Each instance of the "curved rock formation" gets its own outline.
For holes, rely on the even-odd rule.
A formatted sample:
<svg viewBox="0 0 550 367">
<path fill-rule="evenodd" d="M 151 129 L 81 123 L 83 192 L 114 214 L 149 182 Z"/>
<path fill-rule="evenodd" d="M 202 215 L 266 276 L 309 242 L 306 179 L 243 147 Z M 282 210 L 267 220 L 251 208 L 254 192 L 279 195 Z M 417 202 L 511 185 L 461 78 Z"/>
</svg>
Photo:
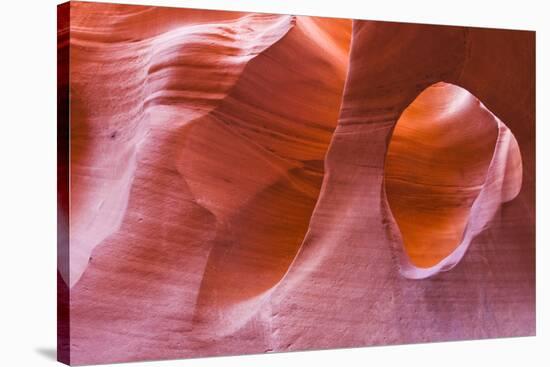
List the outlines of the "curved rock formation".
<svg viewBox="0 0 550 367">
<path fill-rule="evenodd" d="M 208 113 L 224 98 L 239 76 L 246 63 L 282 37 L 292 27 L 292 19 L 288 16 L 244 15 L 195 11 L 174 13 L 161 8 L 137 8 L 133 11 L 121 11 L 121 5 L 104 6 L 98 12 L 96 4 L 76 3 L 71 21 L 71 81 L 71 119 L 72 123 L 71 162 L 72 206 L 71 239 L 74 250 L 71 255 L 71 285 L 75 284 L 84 270 L 94 247 L 119 228 L 125 214 L 133 181 L 136 174 L 136 156 L 139 148 L 146 139 L 165 140 L 162 136 L 148 138 L 155 126 L 167 124 L 171 110 L 152 115 L 152 107 L 177 110 L 177 121 L 172 121 L 168 128 L 173 129 Z M 183 19 L 183 23 L 168 30 L 157 29 L 158 34 L 151 34 L 148 22 L 154 21 L 164 25 L 174 23 L 174 17 Z M 139 30 L 149 30 L 145 35 Z"/>
<path fill-rule="evenodd" d="M 59 53 L 69 52 L 70 79 L 61 79 L 61 106 L 69 105 L 63 90 L 70 86 L 70 207 L 61 196 L 60 218 L 70 218 L 69 249 L 60 242 L 60 295 L 68 308 L 64 333 L 69 349 L 64 360 L 76 364 L 358 346 L 534 334 L 534 36 L 528 32 L 389 23 L 294 16 L 70 2 L 70 25 L 59 31 Z M 69 171 L 61 159 L 60 178 Z"/>
<path fill-rule="evenodd" d="M 271 297 L 274 318 L 268 318 L 271 328 L 277 330 L 276 350 L 301 350 L 311 348 L 329 348 L 535 334 L 534 209 L 534 35 L 528 32 L 365 21 L 354 21 L 348 73 L 339 120 L 326 156 L 323 186 L 301 249 L 285 278 Z M 428 279 L 410 280 L 402 274 L 412 277 L 403 261 L 403 244 L 384 192 L 384 163 L 394 127 L 402 113 L 425 88 L 442 81 L 457 85 L 471 92 L 496 116 L 504 121 L 517 140 L 521 155 L 523 168 L 521 189 L 516 198 L 488 216 L 493 218 L 472 238 L 468 250 L 458 265 L 450 272 L 438 272 Z M 496 154 L 500 169 L 508 167 L 501 154 Z M 490 200 L 500 203 L 504 197 L 498 190 Z"/>
<path fill-rule="evenodd" d="M 405 250 L 401 260 L 404 275 L 413 278 L 426 277 L 455 266 L 464 254 L 474 236 L 485 228 L 502 202 L 511 200 L 519 193 L 522 178 L 521 157 L 516 140 L 507 127 L 466 90 L 450 84 L 438 83 L 425 89 L 403 112 L 395 126 L 388 149 L 385 166 L 385 189 L 388 202 L 401 234 Z"/>
</svg>

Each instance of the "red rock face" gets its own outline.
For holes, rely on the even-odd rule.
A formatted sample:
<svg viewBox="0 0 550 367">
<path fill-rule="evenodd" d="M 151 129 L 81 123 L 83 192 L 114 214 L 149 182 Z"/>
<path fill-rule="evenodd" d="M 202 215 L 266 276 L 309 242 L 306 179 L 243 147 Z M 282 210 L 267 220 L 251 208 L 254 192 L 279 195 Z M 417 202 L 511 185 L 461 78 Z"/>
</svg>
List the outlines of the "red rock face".
<svg viewBox="0 0 550 367">
<path fill-rule="evenodd" d="M 60 141 L 60 155 L 59 238 L 60 360 L 74 364 L 96 363 L 527 335 L 535 333 L 534 204 L 534 34 L 529 32 L 361 21 L 294 16 L 72 2 L 60 7 L 58 100 Z"/>
<path fill-rule="evenodd" d="M 455 266 L 461 259 L 473 238 L 486 228 L 501 204 L 516 197 L 521 187 L 522 175 L 521 155 L 516 141 L 509 129 L 472 95 L 462 88 L 444 83 L 439 83 L 425 89 L 402 114 L 395 126 L 387 152 L 384 171 L 386 196 L 394 218 L 399 228 L 405 250 L 401 257 L 403 276 L 414 278 L 424 278 Z"/>
</svg>

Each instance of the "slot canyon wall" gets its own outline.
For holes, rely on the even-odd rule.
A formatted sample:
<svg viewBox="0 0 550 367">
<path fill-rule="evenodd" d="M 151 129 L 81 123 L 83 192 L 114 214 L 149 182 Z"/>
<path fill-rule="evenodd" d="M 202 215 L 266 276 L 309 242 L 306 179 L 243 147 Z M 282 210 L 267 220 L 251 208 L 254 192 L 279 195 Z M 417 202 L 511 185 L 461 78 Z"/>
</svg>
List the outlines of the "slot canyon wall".
<svg viewBox="0 0 550 367">
<path fill-rule="evenodd" d="M 58 6 L 58 359 L 65 363 L 82 364 L 518 336 L 535 335 L 535 32 L 312 17 L 76 2 Z"/>
</svg>

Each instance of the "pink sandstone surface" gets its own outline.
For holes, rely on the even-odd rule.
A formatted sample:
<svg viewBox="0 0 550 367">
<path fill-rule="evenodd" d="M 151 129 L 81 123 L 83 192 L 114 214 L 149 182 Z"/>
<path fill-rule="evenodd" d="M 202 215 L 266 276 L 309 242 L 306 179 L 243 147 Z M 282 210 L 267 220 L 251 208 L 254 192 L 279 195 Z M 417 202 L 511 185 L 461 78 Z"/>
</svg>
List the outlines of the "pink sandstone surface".
<svg viewBox="0 0 550 367">
<path fill-rule="evenodd" d="M 70 13 L 59 33 L 60 64 L 70 71 L 58 88 L 70 88 L 70 205 L 60 205 L 60 215 L 70 217 L 68 256 L 59 269 L 60 297 L 68 297 L 64 362 L 82 364 L 514 336 L 535 334 L 534 35 L 529 32 L 279 15 L 73 2 L 63 8 Z M 60 162 L 61 176 L 69 173 Z"/>
</svg>

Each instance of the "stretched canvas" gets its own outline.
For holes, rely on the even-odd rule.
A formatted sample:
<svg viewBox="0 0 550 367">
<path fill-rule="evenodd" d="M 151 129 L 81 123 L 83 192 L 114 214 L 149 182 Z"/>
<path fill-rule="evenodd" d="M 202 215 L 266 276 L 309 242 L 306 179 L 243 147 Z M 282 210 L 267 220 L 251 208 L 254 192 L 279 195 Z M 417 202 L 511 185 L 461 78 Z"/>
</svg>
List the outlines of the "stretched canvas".
<svg viewBox="0 0 550 367">
<path fill-rule="evenodd" d="M 328 18 L 300 15 L 265 14 L 71 1 L 58 8 L 58 358 L 70 365 L 323 349 L 535 335 L 535 32 L 527 31 Z"/>
</svg>

